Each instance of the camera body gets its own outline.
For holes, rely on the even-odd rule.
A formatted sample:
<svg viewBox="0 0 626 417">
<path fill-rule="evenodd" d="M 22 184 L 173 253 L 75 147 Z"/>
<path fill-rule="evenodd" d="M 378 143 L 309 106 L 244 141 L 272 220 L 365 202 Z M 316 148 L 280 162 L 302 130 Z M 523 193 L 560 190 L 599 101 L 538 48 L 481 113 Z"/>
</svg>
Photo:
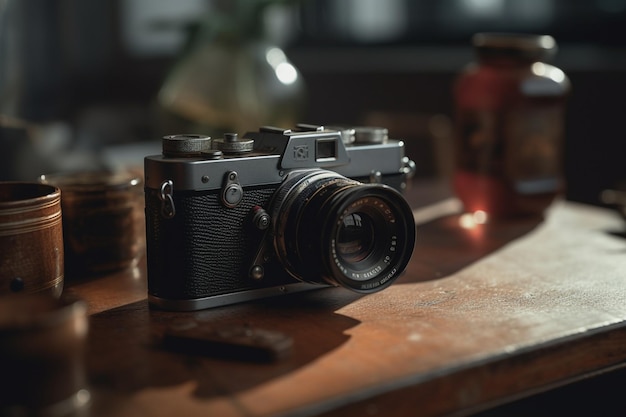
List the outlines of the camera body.
<svg viewBox="0 0 626 417">
<path fill-rule="evenodd" d="M 199 135 L 176 135 L 163 137 L 163 154 L 145 157 L 145 195 L 149 301 L 151 305 L 170 310 L 196 310 L 332 285 L 346 287 L 359 292 L 375 292 L 389 285 L 404 269 L 412 253 L 415 240 L 415 226 L 410 208 L 400 193 L 413 170 L 412 162 L 405 157 L 403 141 L 389 139 L 385 128 L 326 128 L 319 126 L 300 125 L 293 130 L 264 127 L 241 138 L 232 133 L 215 140 Z"/>
</svg>

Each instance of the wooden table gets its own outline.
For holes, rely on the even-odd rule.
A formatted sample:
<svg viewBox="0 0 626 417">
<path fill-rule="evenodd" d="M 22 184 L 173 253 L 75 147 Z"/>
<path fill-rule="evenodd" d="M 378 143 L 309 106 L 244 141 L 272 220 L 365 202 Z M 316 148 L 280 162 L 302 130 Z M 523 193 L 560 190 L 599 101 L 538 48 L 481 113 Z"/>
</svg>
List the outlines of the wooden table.
<svg viewBox="0 0 626 417">
<path fill-rule="evenodd" d="M 448 214 L 418 226 L 418 243 L 407 271 L 391 288 L 364 297 L 336 287 L 192 313 L 168 312 L 150 309 L 147 305 L 145 259 L 135 269 L 68 285 L 68 292 L 80 295 L 88 302 L 91 315 L 86 364 L 93 401 L 93 416 L 384 416 L 468 414 L 626 364 L 626 242 L 622 220 L 611 211 L 567 202 L 556 202 L 543 220 L 527 219 L 461 228 L 459 214 Z M 294 339 L 293 355 L 273 363 L 255 363 L 176 353 L 160 347 L 158 336 L 165 326 L 197 322 L 204 326 L 245 325 L 284 332 Z M 415 183 L 406 196 L 415 207 L 445 195 Z M 414 211 L 417 219 L 425 221 L 457 206 L 452 199 Z"/>
</svg>

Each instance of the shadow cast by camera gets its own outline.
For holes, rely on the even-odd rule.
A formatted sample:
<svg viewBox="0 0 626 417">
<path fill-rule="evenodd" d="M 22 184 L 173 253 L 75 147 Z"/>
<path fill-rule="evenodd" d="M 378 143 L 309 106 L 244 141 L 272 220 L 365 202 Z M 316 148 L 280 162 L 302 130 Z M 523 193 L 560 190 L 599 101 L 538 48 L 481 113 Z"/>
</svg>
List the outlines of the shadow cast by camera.
<svg viewBox="0 0 626 417">
<path fill-rule="evenodd" d="M 195 381 L 194 397 L 206 399 L 242 391 L 295 371 L 343 345 L 350 337 L 346 331 L 358 325 L 359 321 L 335 312 L 343 306 L 356 300 L 361 295 L 339 288 L 328 288 L 319 290 L 196 312 L 175 312 L 150 309 L 145 301 L 131 304 L 91 316 L 86 363 L 89 379 L 95 393 L 94 404 L 96 409 L 107 408 L 106 398 L 112 396 L 130 399 L 133 394 L 148 388 L 168 388 Z M 161 342 L 162 333 L 167 327 L 184 325 L 191 322 L 206 329 L 248 326 L 252 329 L 264 329 L 284 334 L 294 339 L 290 355 L 273 361 L 259 362 L 233 357 L 226 359 L 207 352 L 182 352 L 165 348 Z"/>
</svg>

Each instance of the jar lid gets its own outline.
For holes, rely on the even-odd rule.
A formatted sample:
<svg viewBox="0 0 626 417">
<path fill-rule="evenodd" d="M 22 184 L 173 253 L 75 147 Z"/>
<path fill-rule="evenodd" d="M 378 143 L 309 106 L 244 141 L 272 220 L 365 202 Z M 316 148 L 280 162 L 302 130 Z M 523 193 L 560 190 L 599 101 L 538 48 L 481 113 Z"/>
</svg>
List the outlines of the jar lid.
<svg viewBox="0 0 626 417">
<path fill-rule="evenodd" d="M 480 56 L 511 56 L 529 59 L 537 59 L 544 58 L 555 53 L 557 48 L 556 40 L 551 35 L 508 33 L 477 33 L 472 38 L 472 43 Z"/>
</svg>

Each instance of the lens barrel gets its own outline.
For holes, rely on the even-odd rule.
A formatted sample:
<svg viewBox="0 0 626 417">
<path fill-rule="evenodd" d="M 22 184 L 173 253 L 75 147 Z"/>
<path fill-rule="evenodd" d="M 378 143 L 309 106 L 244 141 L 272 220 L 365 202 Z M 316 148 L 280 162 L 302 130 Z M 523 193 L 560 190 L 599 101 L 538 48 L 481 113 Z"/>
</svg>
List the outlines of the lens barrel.
<svg viewBox="0 0 626 417">
<path fill-rule="evenodd" d="M 270 206 L 274 221 L 273 230 L 274 248 L 281 263 L 292 276 L 301 281 L 342 286 L 355 291 L 365 293 L 379 291 L 392 283 L 405 268 L 412 254 L 415 242 L 415 226 L 411 209 L 400 193 L 388 186 L 380 184 L 364 184 L 326 170 L 306 170 L 292 172 L 275 193 Z"/>
</svg>

